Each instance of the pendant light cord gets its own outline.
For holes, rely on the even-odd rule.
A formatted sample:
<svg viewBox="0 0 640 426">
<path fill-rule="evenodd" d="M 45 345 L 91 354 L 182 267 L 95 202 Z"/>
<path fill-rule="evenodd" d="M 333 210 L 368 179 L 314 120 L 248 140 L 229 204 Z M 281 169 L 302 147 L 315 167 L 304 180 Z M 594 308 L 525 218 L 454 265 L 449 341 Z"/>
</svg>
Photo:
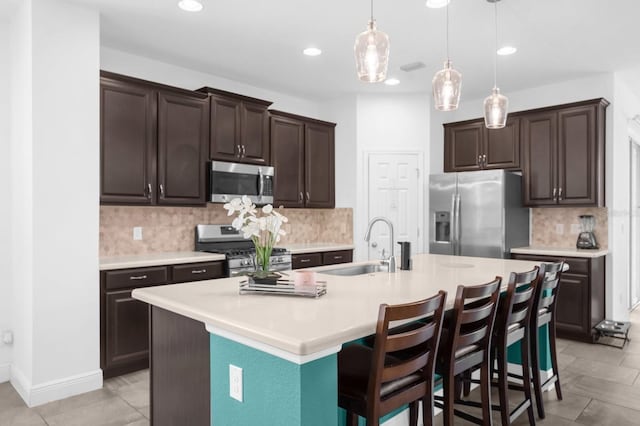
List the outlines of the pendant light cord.
<svg viewBox="0 0 640 426">
<path fill-rule="evenodd" d="M 373 23 L 374 18 L 373 7 L 373 0 L 371 0 L 371 19 L 370 19 Z"/>
<path fill-rule="evenodd" d="M 450 59 L 449 48 L 449 2 L 447 2 L 446 11 L 446 51 L 447 61 L 451 60 Z"/>
<path fill-rule="evenodd" d="M 498 0 L 494 1 L 494 11 L 495 35 L 495 39 L 494 62 L 494 89 L 497 88 L 497 60 L 498 38 L 498 17 L 497 4 Z"/>
</svg>

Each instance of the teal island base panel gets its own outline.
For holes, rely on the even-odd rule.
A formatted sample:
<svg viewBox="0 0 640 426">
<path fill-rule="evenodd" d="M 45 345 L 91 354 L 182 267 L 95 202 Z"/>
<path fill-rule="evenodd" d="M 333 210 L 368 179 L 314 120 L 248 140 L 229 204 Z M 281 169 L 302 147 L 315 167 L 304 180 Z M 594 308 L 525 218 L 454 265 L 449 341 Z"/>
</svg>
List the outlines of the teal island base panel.
<svg viewBox="0 0 640 426">
<path fill-rule="evenodd" d="M 549 329 L 548 324 L 547 324 L 538 328 L 539 343 L 540 367 L 541 371 L 546 371 L 552 369 L 549 335 Z M 520 342 L 517 342 L 507 348 L 508 350 L 507 357 L 509 363 L 522 365 Z"/>
<path fill-rule="evenodd" d="M 211 424 L 217 426 L 259 425 L 264 426 L 338 426 L 337 391 L 337 353 L 300 365 L 211 333 L 210 339 L 211 373 Z M 229 364 L 242 368 L 243 384 L 242 403 L 230 397 L 229 386 Z"/>
</svg>

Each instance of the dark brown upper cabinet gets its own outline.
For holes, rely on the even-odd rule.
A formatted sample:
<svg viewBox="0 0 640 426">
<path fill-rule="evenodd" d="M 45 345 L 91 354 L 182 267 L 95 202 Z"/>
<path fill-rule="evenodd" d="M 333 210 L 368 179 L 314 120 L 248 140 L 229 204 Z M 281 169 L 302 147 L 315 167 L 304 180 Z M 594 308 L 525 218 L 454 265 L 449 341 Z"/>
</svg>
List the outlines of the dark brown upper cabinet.
<svg viewBox="0 0 640 426">
<path fill-rule="evenodd" d="M 138 83 L 103 76 L 101 80 L 100 167 L 101 203 L 152 205 L 155 201 L 155 190 L 156 158 L 156 108 L 157 98 L 152 87 Z"/>
<path fill-rule="evenodd" d="M 197 91 L 209 94 L 210 104 L 210 159 L 217 160 L 265 165 L 269 163 L 270 159 L 269 126 L 269 116 L 267 110 L 271 102 L 245 96 L 208 87 L 203 87 Z"/>
<path fill-rule="evenodd" d="M 445 124 L 444 171 L 451 172 L 472 171 L 486 169 L 520 169 L 520 158 L 519 119 L 510 117 L 504 129 L 486 129 L 483 119 L 479 119 L 462 122 Z"/>
<path fill-rule="evenodd" d="M 102 204 L 179 205 L 202 205 L 206 204 L 205 169 L 207 157 L 209 102 L 205 94 L 185 90 L 102 71 L 101 76 L 101 195 L 100 200 Z"/>
<path fill-rule="evenodd" d="M 294 207 L 323 208 L 335 208 L 335 145 L 334 138 L 336 124 L 312 119 L 278 111 L 271 111 L 271 162 L 275 169 L 274 184 L 275 193 L 274 202 L 275 206 Z"/>
<path fill-rule="evenodd" d="M 605 147 L 605 110 L 609 103 L 604 98 L 591 100 L 532 111 L 521 115 L 522 125 L 523 158 L 524 164 L 523 170 L 524 202 L 526 206 L 605 206 L 605 181 L 604 157 Z"/>
</svg>

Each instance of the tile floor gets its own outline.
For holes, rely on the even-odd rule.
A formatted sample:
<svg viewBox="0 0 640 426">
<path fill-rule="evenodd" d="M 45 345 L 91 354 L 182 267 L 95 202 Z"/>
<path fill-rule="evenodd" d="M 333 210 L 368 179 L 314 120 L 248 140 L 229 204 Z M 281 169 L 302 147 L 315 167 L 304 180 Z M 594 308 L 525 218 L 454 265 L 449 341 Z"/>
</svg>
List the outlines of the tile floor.
<svg viewBox="0 0 640 426">
<path fill-rule="evenodd" d="M 537 420 L 538 424 L 558 426 L 571 425 L 614 426 L 640 425 L 640 308 L 631 314 L 632 325 L 630 336 L 632 340 L 623 350 L 600 345 L 591 345 L 565 340 L 559 342 L 559 352 L 560 374 L 564 398 L 561 402 L 556 399 L 555 392 L 545 393 L 546 420 Z M 0 426 L 41 426 L 45 425 L 76 426 L 138 426 L 149 425 L 148 370 L 106 380 L 103 389 L 28 409 L 9 383 L 0 383 Z M 516 421 L 517 425 L 528 425 L 525 414 Z M 493 417 L 495 425 L 500 423 L 499 414 Z M 441 416 L 437 416 L 436 424 L 442 424 Z"/>
</svg>

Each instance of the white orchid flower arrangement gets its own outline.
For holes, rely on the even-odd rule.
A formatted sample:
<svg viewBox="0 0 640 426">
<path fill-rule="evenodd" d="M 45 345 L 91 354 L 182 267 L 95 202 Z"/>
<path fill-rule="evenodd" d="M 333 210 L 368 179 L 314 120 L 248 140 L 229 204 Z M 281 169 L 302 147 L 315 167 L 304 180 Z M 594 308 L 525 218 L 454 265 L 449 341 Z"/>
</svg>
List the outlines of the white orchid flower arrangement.
<svg viewBox="0 0 640 426">
<path fill-rule="evenodd" d="M 235 229 L 243 232 L 245 238 L 251 238 L 256 248 L 256 262 L 262 271 L 268 272 L 269 265 L 269 261 L 273 247 L 286 233 L 281 227 L 283 223 L 288 222 L 288 219 L 273 208 L 272 204 L 268 204 L 260 208 L 262 215 L 257 217 L 258 211 L 256 207 L 246 195 L 241 198 L 236 198 L 223 205 L 228 212 L 228 217 L 237 212 L 237 217 L 233 220 L 232 225 Z"/>
</svg>

